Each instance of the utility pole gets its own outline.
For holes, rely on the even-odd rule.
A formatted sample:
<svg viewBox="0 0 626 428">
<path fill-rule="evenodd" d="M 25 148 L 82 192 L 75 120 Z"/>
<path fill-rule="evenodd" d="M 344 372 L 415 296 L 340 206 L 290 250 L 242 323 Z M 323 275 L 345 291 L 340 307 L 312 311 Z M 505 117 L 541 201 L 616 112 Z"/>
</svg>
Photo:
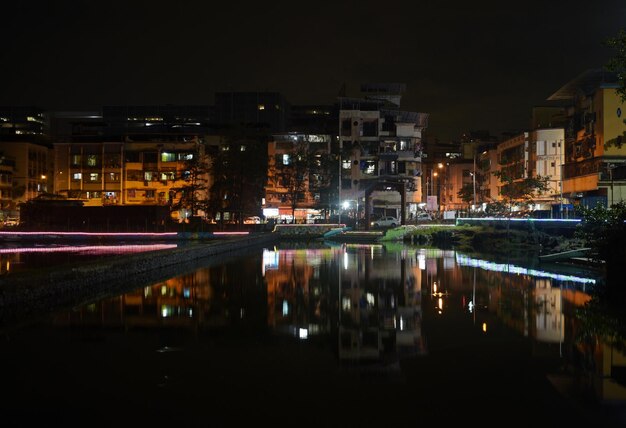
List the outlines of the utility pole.
<svg viewBox="0 0 626 428">
<path fill-rule="evenodd" d="M 338 123 L 338 152 L 337 156 L 338 162 L 338 199 L 337 203 L 338 213 L 338 224 L 341 224 L 341 198 L 342 176 L 342 161 L 341 157 L 342 147 L 342 124 L 341 119 L 342 103 L 342 99 L 340 96 L 339 100 Z"/>
<path fill-rule="evenodd" d="M 611 185 L 611 200 L 610 204 L 606 204 L 610 207 L 614 204 L 614 186 L 613 171 L 616 167 L 616 165 L 614 164 L 608 164 L 609 173 L 610 177 Z"/>
<path fill-rule="evenodd" d="M 473 187 L 473 206 L 472 208 L 475 212 L 477 203 L 476 198 L 476 150 L 474 150 L 473 163 L 473 171 L 472 175 Z"/>
</svg>

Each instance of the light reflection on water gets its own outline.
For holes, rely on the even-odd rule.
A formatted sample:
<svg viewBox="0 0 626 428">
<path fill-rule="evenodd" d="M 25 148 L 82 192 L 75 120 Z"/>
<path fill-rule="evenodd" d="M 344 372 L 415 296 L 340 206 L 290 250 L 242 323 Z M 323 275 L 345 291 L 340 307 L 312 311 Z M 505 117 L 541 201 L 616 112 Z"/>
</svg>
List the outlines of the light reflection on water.
<svg viewBox="0 0 626 428">
<path fill-rule="evenodd" d="M 166 243 L 124 243 L 115 245 L 90 245 L 86 244 L 80 245 L 56 245 L 52 246 L 46 245 L 19 245 L 0 247 L 0 274 L 6 275 L 11 273 L 29 271 L 43 267 L 58 266 L 95 260 L 106 257 L 176 248 L 178 244 Z"/>
<path fill-rule="evenodd" d="M 305 247 L 284 244 L 243 258 L 203 268 L 120 296 L 92 302 L 12 335 L 12 340 L 2 343 L 19 364 L 12 379 L 19 396 L 33 391 L 59 405 L 67 396 L 77 408 L 91 409 L 95 404 L 78 390 L 87 388 L 95 397 L 113 399 L 113 405 L 152 409 L 177 420 L 175 409 L 185 409 L 186 420 L 232 422 L 240 406 L 262 417 L 307 413 L 311 425 L 324 422 L 324 416 L 310 416 L 317 410 L 338 413 L 365 401 L 399 409 L 378 414 L 374 409 L 335 416 L 337 424 L 344 426 L 431 420 L 445 421 L 486 404 L 494 411 L 510 411 L 520 423 L 538 420 L 571 423 L 598 417 L 592 407 L 567 407 L 553 387 L 569 395 L 581 381 L 566 369 L 591 356 L 577 340 L 577 322 L 573 312 L 591 298 L 586 289 L 599 279 L 582 271 L 562 277 L 553 272 L 497 266 L 484 259 L 470 258 L 451 250 L 422 249 L 400 245 L 320 245 Z M 593 349 L 613 358 L 608 368 L 602 355 L 594 355 L 595 371 L 610 381 L 611 367 L 626 359 L 618 350 L 607 346 Z M 612 378 L 610 397 L 603 397 L 607 387 L 596 390 L 598 399 L 626 400 L 625 387 Z M 52 357 L 27 368 L 25 355 L 47 345 Z M 64 395 L 53 395 L 44 385 L 57 380 Z M 45 370 L 55 364 L 62 369 L 59 378 Z M 211 402 L 211 419 L 199 409 Z M 26 387 L 17 381 L 25 376 L 32 380 Z"/>
</svg>

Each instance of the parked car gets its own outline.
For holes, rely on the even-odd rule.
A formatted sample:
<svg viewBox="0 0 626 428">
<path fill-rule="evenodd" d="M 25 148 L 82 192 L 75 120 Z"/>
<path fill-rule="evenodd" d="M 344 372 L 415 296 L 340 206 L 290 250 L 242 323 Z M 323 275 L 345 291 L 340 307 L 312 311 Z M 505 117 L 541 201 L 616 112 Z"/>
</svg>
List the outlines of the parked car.
<svg viewBox="0 0 626 428">
<path fill-rule="evenodd" d="M 416 214 L 415 218 L 417 221 L 424 220 L 432 220 L 432 216 L 427 212 L 420 212 Z"/>
<path fill-rule="evenodd" d="M 261 222 L 261 220 L 259 216 L 251 216 L 244 219 L 244 224 L 260 224 Z"/>
<path fill-rule="evenodd" d="M 400 225 L 401 223 L 397 218 L 390 216 L 385 216 L 371 222 L 371 226 L 375 228 L 390 227 L 396 227 Z"/>
<path fill-rule="evenodd" d="M 7 226 L 15 226 L 19 225 L 19 219 L 17 218 L 9 217 L 4 221 L 4 225 Z"/>
</svg>

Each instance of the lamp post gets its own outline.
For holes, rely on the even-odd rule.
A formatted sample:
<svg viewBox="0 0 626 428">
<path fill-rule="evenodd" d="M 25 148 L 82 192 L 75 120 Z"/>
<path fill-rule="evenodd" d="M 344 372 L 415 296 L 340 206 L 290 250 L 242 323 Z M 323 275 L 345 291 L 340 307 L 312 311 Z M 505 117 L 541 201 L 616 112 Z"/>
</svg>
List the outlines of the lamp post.
<svg viewBox="0 0 626 428">
<path fill-rule="evenodd" d="M 608 164 L 608 168 L 610 177 L 611 187 L 611 203 L 607 205 L 610 207 L 614 204 L 614 186 L 613 171 L 616 167 L 616 165 L 611 163 L 612 164 Z"/>
<path fill-rule="evenodd" d="M 474 150 L 473 163 L 473 172 L 472 176 L 473 190 L 473 210 L 475 211 L 477 203 L 476 196 L 476 153 Z"/>
<path fill-rule="evenodd" d="M 40 188 L 37 190 L 41 193 L 47 192 L 47 185 L 46 181 L 47 177 L 45 174 L 41 174 L 40 177 L 41 181 Z"/>
<path fill-rule="evenodd" d="M 442 198 L 442 194 L 445 187 L 444 187 L 446 183 L 445 178 L 447 177 L 443 176 L 442 177 L 438 179 L 436 190 L 437 192 L 437 197 L 438 211 L 442 210 L 441 209 L 442 203 L 441 204 Z M 444 167 L 443 163 L 438 163 L 437 167 L 441 171 Z M 445 180 L 443 182 L 444 186 L 442 186 L 442 182 L 440 181 L 443 179 Z M 438 176 L 439 174 L 437 173 L 434 175 Z"/>
<path fill-rule="evenodd" d="M 339 140 L 338 163 L 338 205 L 337 203 L 338 211 L 338 224 L 341 224 L 341 198 L 342 176 L 342 170 L 341 172 L 342 167 L 341 162 L 342 162 L 341 157 L 341 149 L 342 145 L 341 140 L 341 136 L 339 136 Z"/>
<path fill-rule="evenodd" d="M 560 180 L 560 206 L 559 210 L 560 218 L 563 219 L 563 182 L 564 168 L 563 145 L 564 143 L 562 139 L 557 142 L 558 146 L 558 153 L 560 165 L 559 182 Z"/>
</svg>

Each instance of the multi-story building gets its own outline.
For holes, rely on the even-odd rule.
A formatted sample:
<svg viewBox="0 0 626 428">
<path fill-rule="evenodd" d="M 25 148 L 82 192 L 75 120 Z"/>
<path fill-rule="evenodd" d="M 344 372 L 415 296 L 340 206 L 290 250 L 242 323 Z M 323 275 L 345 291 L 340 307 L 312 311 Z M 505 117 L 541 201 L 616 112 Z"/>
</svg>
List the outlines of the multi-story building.
<svg viewBox="0 0 626 428">
<path fill-rule="evenodd" d="M 476 160 L 477 174 L 476 178 L 478 179 L 477 186 L 477 199 L 480 206 L 479 210 L 485 210 L 486 204 L 498 200 L 498 187 L 500 183 L 498 178 L 492 173 L 498 169 L 498 152 L 497 147 L 490 148 L 479 153 Z"/>
<path fill-rule="evenodd" d="M 221 127 L 225 126 L 246 128 L 267 129 L 267 134 L 285 132 L 289 121 L 290 113 L 290 106 L 286 99 L 279 93 L 275 92 L 219 92 L 215 94 L 214 124 Z"/>
<path fill-rule="evenodd" d="M 487 189 L 487 183 L 491 174 L 487 154 L 490 150 L 494 150 L 498 143 L 497 138 L 492 136 L 485 130 L 466 132 L 461 137 L 460 143 L 450 143 L 444 144 L 438 143 L 431 147 L 425 167 L 426 172 L 423 176 L 426 191 L 424 196 L 427 210 L 443 211 L 443 217 L 460 215 L 459 211 L 470 210 L 474 212 L 484 209 L 484 204 L 490 201 L 490 193 Z M 465 197 L 459 196 L 462 189 Z"/>
<path fill-rule="evenodd" d="M 166 106 L 124 106 L 120 107 L 105 107 L 99 121 L 83 121 L 84 117 L 77 116 L 68 135 L 59 135 L 55 144 L 55 167 L 54 181 L 56 193 L 83 201 L 85 205 L 172 205 L 180 196 L 181 188 L 185 187 L 190 162 L 204 155 L 205 137 L 207 130 L 207 109 L 202 107 Z"/>
<path fill-rule="evenodd" d="M 39 136 L 44 135 L 45 131 L 47 118 L 43 109 L 33 106 L 0 106 L 0 136 L 6 137 L 7 136 L 24 135 Z"/>
<path fill-rule="evenodd" d="M 263 207 L 264 218 L 279 221 L 293 222 L 294 218 L 298 222 L 313 222 L 318 219 L 327 219 L 330 213 L 331 153 L 331 135 L 325 134 L 306 134 L 291 132 L 292 133 L 275 134 L 268 144 L 268 176 Z"/>
<path fill-rule="evenodd" d="M 564 149 L 564 128 L 554 128 L 552 129 L 535 129 L 529 133 L 529 150 L 531 150 L 530 159 L 532 169 L 536 175 L 547 179 L 547 190 L 535 198 L 535 203 L 540 205 L 535 208 L 543 211 L 548 210 L 552 210 L 558 206 L 560 211 L 570 206 L 563 198 L 562 187 L 562 167 L 564 163 L 565 156 Z"/>
<path fill-rule="evenodd" d="M 1 164 L 0 181 L 3 216 L 17 216 L 19 204 L 43 194 L 52 192 L 52 174 L 54 167 L 52 161 L 52 147 L 45 133 L 47 122 L 47 118 L 42 109 L 35 107 L 0 107 L 0 150 Z"/>
<path fill-rule="evenodd" d="M 12 186 L 11 195 L 13 207 L 43 194 L 52 192 L 51 181 L 51 173 L 54 169 L 52 161 L 52 146 L 39 136 L 23 135 L 16 135 L 12 137 L 4 137 L 0 142 L 0 153 L 14 160 L 14 169 L 10 179 Z"/>
<path fill-rule="evenodd" d="M 15 167 L 15 160 L 12 158 L 0 153 L 0 222 L 4 222 L 7 218 L 17 215 L 15 205 L 13 201 L 13 184 L 12 184 Z"/>
<path fill-rule="evenodd" d="M 561 187 L 561 173 L 564 156 L 563 146 L 564 142 L 564 132 L 562 128 L 536 129 L 530 132 L 521 133 L 500 143 L 497 148 L 498 164 L 494 171 L 501 171 L 514 182 L 529 178 L 546 178 L 547 189 L 534 195 L 531 210 L 551 212 L 554 206 L 563 206 Z M 501 199 L 502 187 L 508 184 L 499 180 L 498 199 Z"/>
<path fill-rule="evenodd" d="M 401 111 L 399 101 L 404 85 L 362 85 L 363 98 L 339 97 L 339 123 L 340 173 L 341 182 L 339 199 L 354 211 L 358 219 L 364 219 L 368 224 L 370 215 L 393 215 L 405 221 L 412 213 L 416 213 L 422 198 L 421 175 L 422 135 L 428 124 L 428 115 L 424 113 Z"/>
<path fill-rule="evenodd" d="M 616 202 L 626 200 L 626 149 L 625 140 L 626 126 L 623 112 L 626 108 L 616 91 L 618 87 L 616 75 L 603 70 L 588 70 L 567 83 L 547 99 L 565 104 L 566 119 L 563 176 L 563 196 L 576 204 L 591 206 L 600 203 L 609 206 Z"/>
</svg>

